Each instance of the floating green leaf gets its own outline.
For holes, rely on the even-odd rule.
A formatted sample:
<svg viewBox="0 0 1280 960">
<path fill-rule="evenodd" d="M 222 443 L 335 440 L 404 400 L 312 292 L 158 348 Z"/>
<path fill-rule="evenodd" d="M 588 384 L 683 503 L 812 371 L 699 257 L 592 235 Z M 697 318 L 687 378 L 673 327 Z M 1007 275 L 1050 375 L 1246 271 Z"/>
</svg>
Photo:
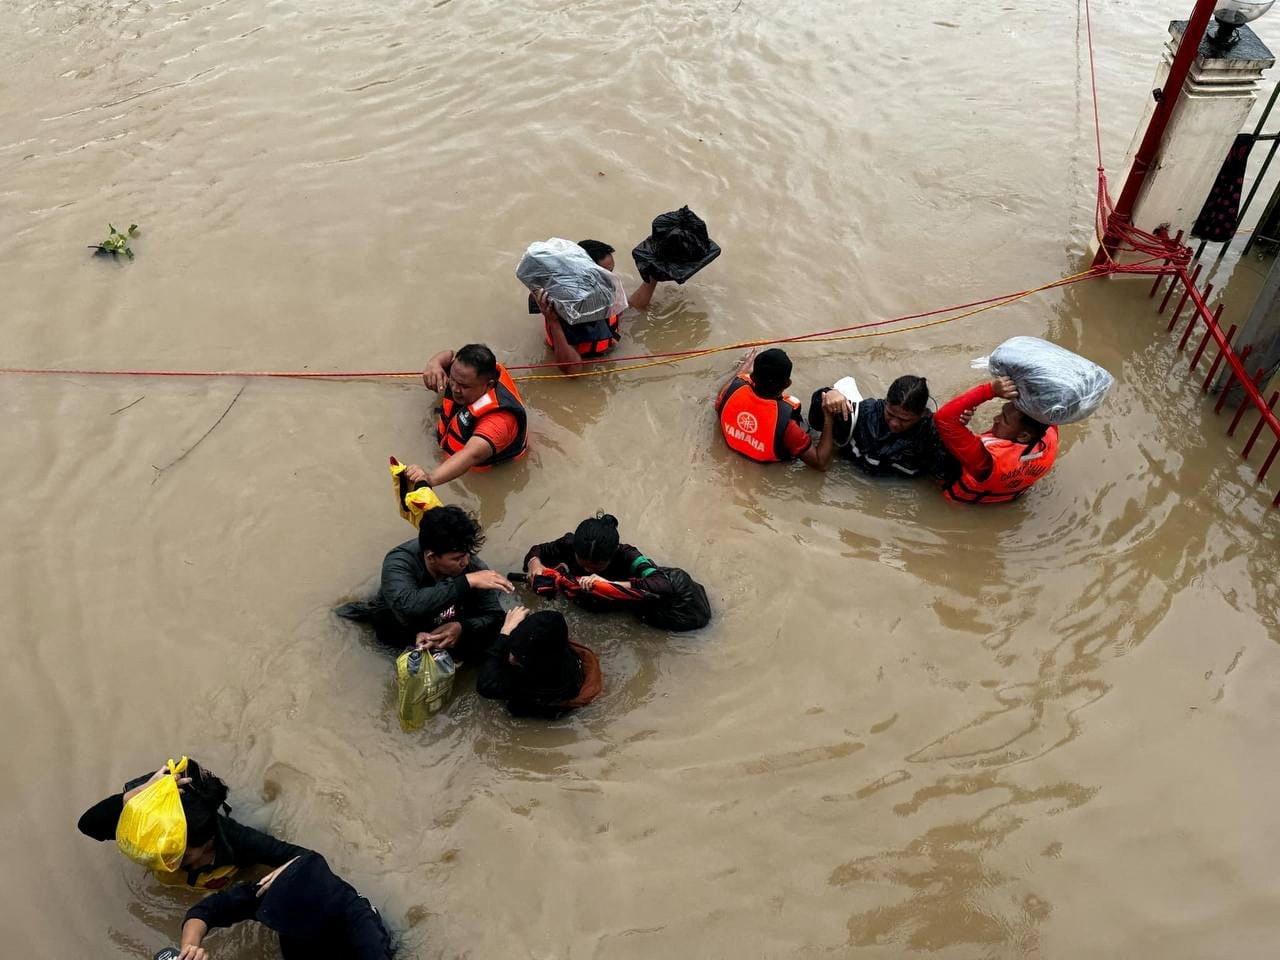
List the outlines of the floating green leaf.
<svg viewBox="0 0 1280 960">
<path fill-rule="evenodd" d="M 110 254 L 115 257 L 122 253 L 131 261 L 134 259 L 134 254 L 129 245 L 129 239 L 138 234 L 138 224 L 130 224 L 127 233 L 121 233 L 109 222 L 108 226 L 110 232 L 107 238 L 98 244 L 90 245 L 90 249 L 94 249 L 97 254 Z"/>
</svg>

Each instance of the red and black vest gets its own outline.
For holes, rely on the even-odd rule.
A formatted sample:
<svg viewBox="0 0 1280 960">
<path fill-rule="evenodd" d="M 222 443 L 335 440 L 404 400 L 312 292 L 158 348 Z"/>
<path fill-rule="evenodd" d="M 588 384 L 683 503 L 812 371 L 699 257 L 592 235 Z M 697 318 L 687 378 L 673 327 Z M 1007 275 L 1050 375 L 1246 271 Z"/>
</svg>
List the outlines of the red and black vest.
<svg viewBox="0 0 1280 960">
<path fill-rule="evenodd" d="M 526 437 L 527 415 L 517 388 L 505 367 L 498 364 L 498 382 L 478 400 L 465 407 L 453 401 L 446 389 L 438 409 L 437 438 L 447 457 L 451 456 L 463 448 L 474 434 L 481 418 L 502 410 L 508 411 L 515 416 L 518 426 L 517 438 L 502 450 L 496 450 L 491 458 L 482 465 L 486 467 L 516 459 L 527 452 Z"/>
<path fill-rule="evenodd" d="M 615 314 L 606 319 L 583 324 L 574 324 L 562 323 L 562 328 L 568 343 L 583 357 L 594 357 L 607 353 L 620 338 L 619 325 L 619 315 Z M 549 321 L 544 321 L 544 335 L 547 346 L 554 346 Z"/>
<path fill-rule="evenodd" d="M 728 446 L 736 452 L 759 462 L 780 462 L 792 459 L 784 444 L 784 437 L 788 423 L 793 420 L 803 425 L 799 400 L 788 395 L 770 399 L 760 397 L 755 391 L 748 376 L 740 374 L 726 389 L 720 413 L 720 422 L 723 435 Z"/>
<path fill-rule="evenodd" d="M 1050 425 L 1040 441 L 1030 447 L 1010 440 L 1004 440 L 985 433 L 980 438 L 993 459 L 992 470 L 985 480 L 978 480 L 965 470 L 960 477 L 944 489 L 944 495 L 949 499 L 960 502 L 1002 503 L 1015 499 L 1048 472 L 1055 462 L 1058 446 L 1058 428 Z"/>
</svg>

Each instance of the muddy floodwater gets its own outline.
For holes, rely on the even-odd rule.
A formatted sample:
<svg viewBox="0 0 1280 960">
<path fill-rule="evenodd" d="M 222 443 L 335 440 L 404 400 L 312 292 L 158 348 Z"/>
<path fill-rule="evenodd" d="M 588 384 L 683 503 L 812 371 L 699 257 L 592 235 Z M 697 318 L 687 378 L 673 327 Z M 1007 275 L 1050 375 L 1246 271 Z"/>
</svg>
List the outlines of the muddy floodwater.
<svg viewBox="0 0 1280 960">
<path fill-rule="evenodd" d="M 1192 382 L 1139 283 L 1095 280 L 958 321 L 874 338 L 791 348 L 800 395 L 850 373 L 874 396 L 905 371 L 925 375 L 942 400 L 978 381 L 968 362 L 1015 333 L 1048 337 L 1109 367 L 1118 381 L 1102 413 L 1065 430 L 1057 468 L 1027 496 L 1007 508 L 961 509 L 921 484 L 746 463 L 718 440 L 709 398 L 738 353 L 588 380 L 525 382 L 533 451 L 527 461 L 450 484 L 441 495 L 478 513 L 489 535 L 482 557 L 502 571 L 600 507 L 620 517 L 624 539 L 703 581 L 719 616 L 709 629 L 680 637 L 569 611 L 574 634 L 602 654 L 606 693 L 570 720 L 516 722 L 463 681 L 448 712 L 410 736 L 395 721 L 391 658 L 330 608 L 372 590 L 384 552 L 413 533 L 393 509 L 385 458 L 436 463 L 422 382 L 0 376 L 0 629 L 3 633 L 0 940 L 6 957 L 142 958 L 174 939 L 194 894 L 165 886 L 74 828 L 81 810 L 167 757 L 189 753 L 227 779 L 236 818 L 320 852 L 380 908 L 410 958 L 1268 958 L 1280 937 L 1277 570 L 1280 518 Z M 648 314 L 624 317 L 624 353 L 662 352 L 847 326 L 1035 286 L 1086 265 L 1096 164 L 1081 11 L 1073 0 L 940 0 L 897 8 L 823 0 L 609 3 L 598 0 L 201 0 L 13 1 L 0 19 L 0 365 L 62 368 L 415 371 L 430 352 L 480 339 L 514 365 L 549 358 L 513 270 L 526 243 L 552 235 L 609 241 L 629 288 L 637 279 L 629 253 L 656 214 L 688 203 L 705 218 L 725 254 L 686 286 L 662 285 Z M 1094 8 L 1104 148 L 1117 181 L 1169 21 L 1191 3 L 1136 0 Z M 269 933 L 241 928 L 205 941 L 218 960 L 276 956 Z M 108 223 L 141 225 L 132 264 L 91 257 Z M 1280 15 L 1258 28 L 1280 50 Z"/>
</svg>

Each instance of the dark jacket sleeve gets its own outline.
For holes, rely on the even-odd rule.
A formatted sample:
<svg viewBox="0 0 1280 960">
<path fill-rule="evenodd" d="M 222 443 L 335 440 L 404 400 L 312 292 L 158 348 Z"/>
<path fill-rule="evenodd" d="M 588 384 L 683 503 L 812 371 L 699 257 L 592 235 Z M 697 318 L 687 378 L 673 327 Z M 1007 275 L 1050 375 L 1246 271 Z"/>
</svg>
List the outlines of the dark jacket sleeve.
<svg viewBox="0 0 1280 960">
<path fill-rule="evenodd" d="M 124 803 L 123 794 L 146 782 L 154 773 L 145 773 L 126 782 L 122 791 L 96 803 L 81 815 L 77 825 L 82 834 L 99 841 L 115 840 L 118 822 L 123 810 Z"/>
<path fill-rule="evenodd" d="M 471 641 L 477 638 L 491 638 L 497 634 L 505 618 L 505 612 L 501 606 L 500 593 L 496 590 L 473 590 L 468 588 L 460 619 L 464 637 Z M 489 569 L 487 565 L 477 558 L 473 562 L 470 569 L 474 571 Z"/>
<path fill-rule="evenodd" d="M 383 562 L 379 596 L 402 624 L 411 625 L 427 620 L 435 612 L 461 601 L 470 589 L 464 576 L 449 578 L 431 586 L 421 586 L 419 579 L 420 561 L 413 557 L 406 544 L 389 552 Z"/>
<path fill-rule="evenodd" d="M 496 640 L 489 650 L 479 672 L 476 682 L 476 691 L 480 696 L 490 699 L 506 700 L 511 696 L 514 690 L 513 678 L 515 672 L 508 661 L 511 639 L 509 634 L 499 634 Z"/>
<path fill-rule="evenodd" d="M 385 927 L 368 902 L 352 892 L 347 910 L 345 924 L 347 945 L 349 949 L 346 955 L 351 960 L 387 960 L 392 956 L 390 939 Z"/>
<path fill-rule="evenodd" d="M 523 568 L 527 570 L 530 559 L 536 557 L 545 567 L 554 567 L 562 563 L 572 566 L 575 561 L 572 532 L 568 532 L 557 540 L 534 545 L 526 554 L 523 563 Z"/>
<path fill-rule="evenodd" d="M 277 867 L 297 857 L 305 855 L 311 851 L 278 839 L 224 816 L 221 823 L 224 838 L 232 851 L 234 864 L 239 867 L 261 865 Z"/>
<path fill-rule="evenodd" d="M 117 793 L 96 803 L 80 816 L 77 826 L 81 833 L 93 839 L 100 841 L 114 840 L 119 819 L 123 809 L 123 793 Z"/>
<path fill-rule="evenodd" d="M 620 579 L 630 582 L 632 586 L 660 596 L 671 595 L 674 591 L 666 575 L 660 572 L 656 564 L 631 544 L 620 544 L 618 551 L 618 555 L 626 571 Z"/>
<path fill-rule="evenodd" d="M 228 927 L 240 922 L 253 919 L 261 901 L 256 895 L 257 885 L 252 883 L 240 883 L 204 899 L 189 909 L 186 915 L 185 920 L 198 919 L 206 923 L 209 928 Z"/>
</svg>

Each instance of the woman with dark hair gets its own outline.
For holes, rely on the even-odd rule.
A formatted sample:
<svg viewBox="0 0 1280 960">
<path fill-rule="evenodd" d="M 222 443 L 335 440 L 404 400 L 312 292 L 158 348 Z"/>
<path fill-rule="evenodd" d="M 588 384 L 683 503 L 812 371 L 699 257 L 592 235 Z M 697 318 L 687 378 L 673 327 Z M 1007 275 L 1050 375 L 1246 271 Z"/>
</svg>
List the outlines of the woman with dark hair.
<svg viewBox="0 0 1280 960">
<path fill-rule="evenodd" d="M 254 884 L 243 884 L 209 897 L 189 909 L 183 923 L 178 960 L 208 960 L 209 954 L 202 945 L 209 930 L 253 920 L 278 933 L 282 960 L 388 960 L 393 955 L 391 939 L 377 911 L 351 885 L 333 873 L 322 855 L 305 851 Z"/>
<path fill-rule="evenodd" d="M 106 798 L 87 810 L 79 819 L 78 830 L 97 841 L 115 840 L 118 822 L 127 802 L 147 787 L 167 776 L 176 776 L 186 823 L 187 847 L 178 870 L 172 873 L 154 872 L 162 882 L 187 885 L 204 889 L 216 889 L 227 885 L 238 869 L 261 865 L 275 867 L 309 851 L 241 824 L 225 815 L 231 808 L 226 803 L 228 788 L 222 780 L 204 769 L 193 760 L 189 760 L 184 774 L 172 774 L 166 766 L 152 774 L 144 774 L 126 783 L 121 792 Z"/>
<path fill-rule="evenodd" d="M 644 595 L 661 597 L 671 594 L 672 586 L 666 574 L 651 560 L 632 545 L 621 542 L 617 517 L 598 511 L 595 516 L 582 521 L 573 532 L 566 533 L 557 540 L 538 544 L 530 548 L 524 559 L 524 571 L 540 592 L 555 593 L 561 577 L 573 581 L 573 594 L 580 603 L 589 608 L 609 608 L 610 586 L 619 587 L 617 599 L 639 599 Z M 628 591 L 639 595 L 629 597 Z"/>
<path fill-rule="evenodd" d="M 569 640 L 568 626 L 563 615 L 555 611 L 541 611 L 531 615 L 526 607 L 520 606 L 507 613 L 499 638 L 490 650 L 477 681 L 476 691 L 485 698 L 504 700 L 512 716 L 556 719 L 596 698 L 602 687 L 599 663 L 594 652 Z"/>
<path fill-rule="evenodd" d="M 1012 379 L 1001 377 L 977 386 L 946 403 L 936 414 L 937 428 L 942 442 L 960 465 L 959 477 L 951 478 L 944 488 L 944 495 L 953 501 L 993 503 L 1007 502 L 1017 498 L 1052 468 L 1058 448 L 1058 428 L 1035 420 L 1015 406 L 1020 393 Z M 979 435 L 970 431 L 967 424 L 980 404 L 998 398 L 1006 401 L 987 432 Z"/>
<path fill-rule="evenodd" d="M 928 406 L 930 398 L 927 379 L 912 375 L 903 375 L 893 381 L 884 399 L 862 399 L 851 377 L 841 380 L 833 387 L 814 392 L 809 409 L 809 422 L 816 429 L 820 429 L 826 416 L 834 416 L 837 450 L 840 456 L 871 476 L 913 477 L 922 473 L 940 475 L 946 471 L 947 455 L 938 438 Z"/>
</svg>

